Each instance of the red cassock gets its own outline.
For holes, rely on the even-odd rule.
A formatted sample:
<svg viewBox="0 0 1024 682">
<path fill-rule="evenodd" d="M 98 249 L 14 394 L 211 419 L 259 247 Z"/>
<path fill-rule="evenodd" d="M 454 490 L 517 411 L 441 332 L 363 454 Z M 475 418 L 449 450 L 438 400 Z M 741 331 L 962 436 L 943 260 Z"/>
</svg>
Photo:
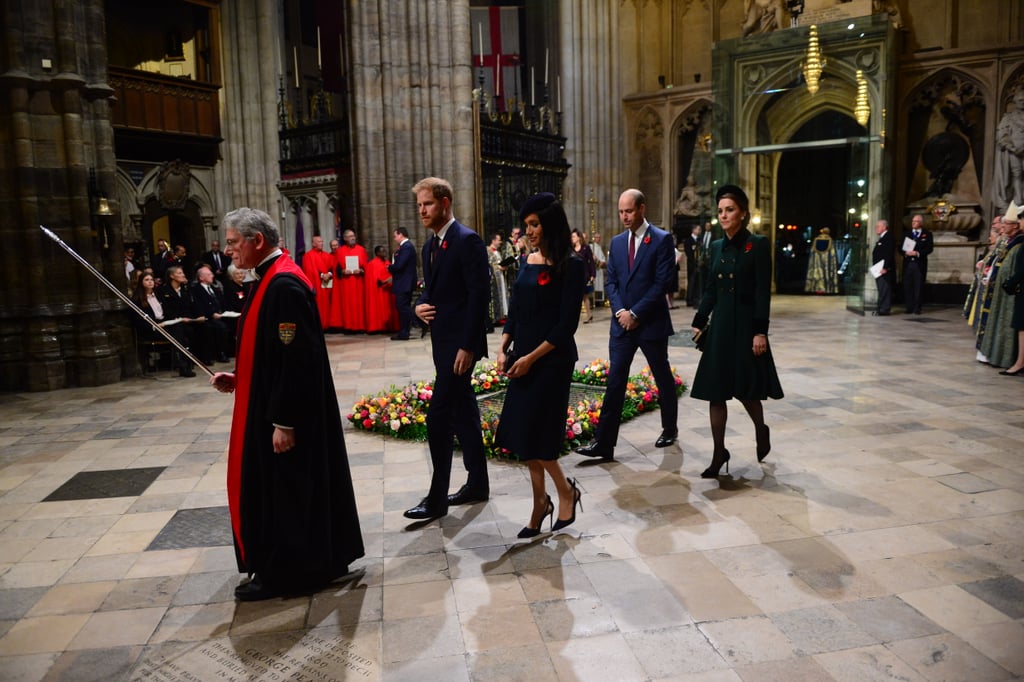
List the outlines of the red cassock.
<svg viewBox="0 0 1024 682">
<path fill-rule="evenodd" d="M 372 258 L 367 265 L 365 278 L 366 298 L 366 327 L 369 332 L 398 330 L 398 319 L 394 296 L 390 282 L 379 287 L 378 283 L 388 279 L 391 275 L 388 271 L 389 261 L 378 258 Z"/>
<path fill-rule="evenodd" d="M 352 275 L 344 274 L 348 257 L 356 257 L 359 269 L 365 271 L 368 260 L 367 253 L 361 245 L 352 246 L 342 245 L 333 253 L 336 259 L 335 280 L 331 303 L 330 327 L 353 331 L 366 331 L 365 314 L 365 296 L 364 285 L 365 275 L 361 274 Z"/>
<path fill-rule="evenodd" d="M 333 255 L 322 250 L 311 250 L 303 256 L 302 270 L 310 281 L 316 293 L 317 305 L 321 321 L 322 328 L 326 329 L 329 325 L 333 287 L 327 288 L 323 286 L 324 282 L 323 275 L 329 273 L 333 279 L 335 260 Z"/>
</svg>

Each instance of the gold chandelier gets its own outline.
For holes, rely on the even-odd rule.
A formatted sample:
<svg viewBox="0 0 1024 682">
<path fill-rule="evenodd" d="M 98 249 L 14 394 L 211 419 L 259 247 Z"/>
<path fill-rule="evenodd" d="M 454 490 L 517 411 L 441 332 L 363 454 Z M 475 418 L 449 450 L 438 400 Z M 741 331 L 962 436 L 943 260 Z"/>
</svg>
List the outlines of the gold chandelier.
<svg viewBox="0 0 1024 682">
<path fill-rule="evenodd" d="M 823 58 L 819 45 L 817 26 L 812 24 L 809 28 L 809 35 L 808 46 L 805 59 L 801 66 L 802 71 L 807 87 L 809 93 L 813 95 L 818 91 L 819 87 L 820 77 L 827 61 Z"/>
<path fill-rule="evenodd" d="M 854 115 L 857 122 L 862 126 L 866 126 L 870 118 L 870 109 L 867 90 L 867 82 L 863 75 L 862 69 L 856 71 L 857 92 L 854 109 Z"/>
</svg>

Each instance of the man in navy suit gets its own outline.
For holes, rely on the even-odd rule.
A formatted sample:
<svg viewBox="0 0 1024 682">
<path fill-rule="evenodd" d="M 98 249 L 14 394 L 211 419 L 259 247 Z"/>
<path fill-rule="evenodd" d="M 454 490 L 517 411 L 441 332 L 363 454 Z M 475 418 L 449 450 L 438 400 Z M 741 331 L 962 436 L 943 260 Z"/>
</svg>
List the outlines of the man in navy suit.
<svg viewBox="0 0 1024 682">
<path fill-rule="evenodd" d="M 418 505 L 403 513 L 408 519 L 429 520 L 447 515 L 448 506 L 486 501 L 489 496 L 489 482 L 480 426 L 479 410 L 471 384 L 472 371 L 478 358 L 486 355 L 486 322 L 489 299 L 489 265 L 484 244 L 477 233 L 456 221 L 452 214 L 452 187 L 446 180 L 429 176 L 413 186 L 422 223 L 432 232 L 423 247 L 422 258 L 425 285 L 415 309 L 416 317 L 430 325 L 432 352 L 436 373 L 433 391 L 426 417 L 428 442 L 433 468 L 431 485 L 427 495 Z M 454 435 L 458 437 L 469 479 L 455 494 L 449 495 Z"/>
<path fill-rule="evenodd" d="M 228 341 L 229 337 L 228 329 L 222 317 L 225 308 L 221 292 L 214 285 L 214 276 L 210 267 L 204 264 L 197 269 L 196 281 L 190 285 L 191 308 L 191 316 L 195 322 L 196 346 L 201 359 L 208 365 L 215 361 L 227 362 Z"/>
<path fill-rule="evenodd" d="M 397 227 L 393 232 L 393 237 L 398 246 L 388 270 L 392 276 L 392 289 L 399 320 L 400 328 L 397 334 L 391 337 L 392 340 L 409 340 L 413 314 L 411 304 L 412 292 L 415 286 L 417 269 L 415 249 L 409 239 L 408 230 L 402 227 Z"/>
<path fill-rule="evenodd" d="M 875 315 L 886 316 L 891 313 L 893 283 L 895 278 L 895 266 L 894 245 L 892 235 L 888 232 L 889 225 L 887 220 L 879 220 L 876 224 L 876 232 L 878 240 L 872 250 L 872 264 L 883 262 L 883 267 L 881 273 L 875 280 L 878 295 L 877 308 Z"/>
<path fill-rule="evenodd" d="M 933 249 L 932 233 L 924 228 L 924 219 L 922 215 L 917 214 L 912 217 L 912 231 L 908 238 L 912 239 L 915 244 L 914 248 L 904 251 L 903 273 L 906 313 L 921 314 L 923 291 L 927 273 L 928 257 Z"/>
<path fill-rule="evenodd" d="M 666 296 L 675 275 L 675 249 L 672 235 L 648 223 L 645 217 L 645 197 L 638 189 L 628 189 L 620 195 L 618 206 L 619 215 L 626 231 L 611 239 L 606 268 L 605 291 L 613 312 L 609 342 L 610 366 L 604 399 L 595 439 L 592 443 L 577 450 L 580 454 L 612 461 L 617 440 L 630 365 L 639 347 L 648 361 L 658 389 L 661 408 L 662 432 L 655 444 L 657 448 L 674 444 L 678 434 L 677 423 L 678 407 L 674 379 L 668 357 L 668 337 L 674 334 Z"/>
</svg>

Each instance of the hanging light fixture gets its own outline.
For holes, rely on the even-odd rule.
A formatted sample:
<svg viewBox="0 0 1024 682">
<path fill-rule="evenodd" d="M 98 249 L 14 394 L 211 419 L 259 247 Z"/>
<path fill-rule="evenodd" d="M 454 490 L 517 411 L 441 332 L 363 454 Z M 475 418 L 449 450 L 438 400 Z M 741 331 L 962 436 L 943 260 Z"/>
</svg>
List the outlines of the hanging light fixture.
<svg viewBox="0 0 1024 682">
<path fill-rule="evenodd" d="M 862 126 L 866 126 L 870 118 L 870 109 L 867 90 L 867 82 L 863 75 L 862 70 L 856 70 L 857 92 L 854 109 L 854 115 L 857 122 Z"/>
<path fill-rule="evenodd" d="M 114 214 L 107 198 L 101 196 L 97 202 L 97 207 L 94 213 L 97 216 L 110 216 Z"/>
<path fill-rule="evenodd" d="M 808 46 L 805 59 L 802 64 L 801 68 L 807 87 L 809 93 L 813 95 L 818 91 L 819 87 L 820 77 L 825 66 L 826 62 L 822 55 L 819 45 L 817 26 L 812 24 L 809 28 L 809 33 Z"/>
</svg>

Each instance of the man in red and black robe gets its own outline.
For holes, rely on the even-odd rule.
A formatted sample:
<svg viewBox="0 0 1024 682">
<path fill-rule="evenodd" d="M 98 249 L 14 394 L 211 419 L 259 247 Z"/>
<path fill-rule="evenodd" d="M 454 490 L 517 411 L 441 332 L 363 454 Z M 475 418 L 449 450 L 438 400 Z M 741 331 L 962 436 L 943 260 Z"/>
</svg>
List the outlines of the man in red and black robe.
<svg viewBox="0 0 1024 682">
<path fill-rule="evenodd" d="M 261 211 L 242 207 L 225 216 L 227 254 L 239 268 L 253 268 L 258 278 L 239 321 L 236 372 L 215 374 L 210 381 L 219 391 L 236 393 L 228 456 L 228 497 L 238 568 L 252 577 L 236 588 L 236 598 L 245 601 L 313 591 L 348 572 L 349 564 L 365 554 L 331 370 L 312 286 L 297 265 L 279 249 L 279 231 L 269 216 Z"/>
</svg>

